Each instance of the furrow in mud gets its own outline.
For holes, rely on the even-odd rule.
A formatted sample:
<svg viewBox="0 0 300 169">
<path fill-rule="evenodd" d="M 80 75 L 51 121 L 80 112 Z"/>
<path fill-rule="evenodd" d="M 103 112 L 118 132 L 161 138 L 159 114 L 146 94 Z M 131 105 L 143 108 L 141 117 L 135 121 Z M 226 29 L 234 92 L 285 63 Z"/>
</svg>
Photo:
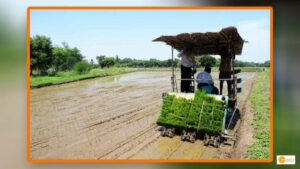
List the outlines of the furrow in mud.
<svg viewBox="0 0 300 169">
<path fill-rule="evenodd" d="M 158 104 L 156 101 L 151 103 L 150 104 L 135 108 L 131 109 L 130 110 L 125 112 L 125 113 L 115 115 L 111 117 L 103 118 L 105 119 L 101 118 L 97 118 L 102 120 L 99 121 L 98 119 L 98 122 L 90 124 L 84 128 L 89 128 L 94 127 L 98 125 L 102 125 L 101 124 L 109 122 L 116 119 L 125 117 L 130 115 L 134 115 L 144 109 L 150 106 L 154 106 Z M 108 114 L 113 114 L 112 112 L 108 112 L 105 114 L 110 115 Z"/>
<path fill-rule="evenodd" d="M 116 119 L 109 123 L 103 123 L 103 124 L 93 128 L 85 129 L 86 130 L 80 132 L 75 135 L 73 135 L 73 139 L 78 141 L 74 141 L 72 143 L 70 142 L 65 148 L 65 150 L 68 151 L 81 146 L 81 145 L 85 145 L 89 143 L 89 142 L 93 142 L 90 144 L 95 144 L 99 143 L 99 145 L 110 142 L 108 141 L 110 140 L 105 140 L 105 138 L 111 138 L 111 134 L 112 135 L 117 131 L 126 129 L 126 127 L 130 129 L 134 127 L 131 126 L 133 123 L 141 123 L 138 121 L 146 122 L 145 124 L 149 125 L 149 123 L 154 124 L 156 118 L 155 116 L 156 114 L 154 110 L 156 109 L 156 105 L 152 105 L 131 116 L 124 118 Z M 139 132 L 132 131 L 132 133 L 126 133 L 126 135 L 130 136 L 131 134 L 135 134 L 144 130 L 146 129 L 144 128 L 138 128 L 142 130 L 137 131 Z M 47 157 L 57 156 L 57 152 L 53 151 L 53 153 L 49 153 L 48 152 Z M 111 146 L 107 146 L 107 148 L 112 147 L 114 147 L 114 145 L 109 145 Z M 106 152 L 106 150 L 101 150 L 101 152 Z M 149 117 L 151 117 L 152 120 L 149 120 Z M 54 147 L 53 146 L 52 150 L 56 148 Z M 128 138 L 122 138 L 126 140 Z M 134 125 L 138 127 L 137 124 Z"/>
<path fill-rule="evenodd" d="M 121 153 L 128 151 L 133 147 L 137 145 L 148 137 L 151 136 L 149 137 L 153 136 L 158 128 L 154 123 L 153 125 L 148 128 L 144 131 L 130 137 L 126 140 L 117 144 L 114 148 L 102 155 L 103 156 L 98 157 L 98 159 L 116 159 L 119 155 L 120 157 Z"/>
</svg>

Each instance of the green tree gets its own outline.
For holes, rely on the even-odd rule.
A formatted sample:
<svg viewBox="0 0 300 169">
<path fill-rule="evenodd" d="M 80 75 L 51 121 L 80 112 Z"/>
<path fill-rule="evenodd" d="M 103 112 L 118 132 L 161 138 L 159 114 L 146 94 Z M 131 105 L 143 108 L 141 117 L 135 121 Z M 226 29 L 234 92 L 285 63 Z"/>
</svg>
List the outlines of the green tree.
<svg viewBox="0 0 300 169">
<path fill-rule="evenodd" d="M 198 64 L 199 62 L 200 66 L 207 66 L 205 65 L 215 66 L 215 65 L 217 61 L 215 60 L 217 59 L 209 55 L 202 55 L 204 56 L 200 56 L 198 59 Z"/>
<path fill-rule="evenodd" d="M 270 67 L 270 61 L 268 60 L 269 61 L 265 61 L 263 64 L 264 67 Z"/>
<path fill-rule="evenodd" d="M 55 66 L 58 71 L 62 71 L 67 70 L 67 64 L 68 64 L 67 62 L 68 52 L 66 48 L 60 47 L 56 47 L 54 48 L 53 49 L 53 54 L 55 58 L 54 63 Z"/>
<path fill-rule="evenodd" d="M 175 67 L 179 67 L 180 65 L 180 60 L 176 58 L 175 60 L 174 58 L 174 63 Z"/>
<path fill-rule="evenodd" d="M 84 57 L 82 56 L 80 52 L 76 47 L 74 48 L 70 48 L 65 41 L 63 44 L 64 47 L 57 47 L 53 48 L 53 54 L 55 59 L 54 61 L 56 69 L 60 71 L 72 70 L 75 64 L 78 62 L 82 61 Z"/>
<path fill-rule="evenodd" d="M 46 75 L 49 68 L 53 66 L 54 59 L 52 51 L 53 48 L 51 40 L 49 37 L 38 35 L 31 37 L 30 40 L 30 74 L 32 75 L 34 71 L 41 75 Z"/>
<path fill-rule="evenodd" d="M 125 59 L 121 59 L 120 62 L 121 64 L 126 65 L 127 65 L 133 61 L 133 59 L 129 58 L 123 58 Z"/>
<path fill-rule="evenodd" d="M 74 70 L 78 72 L 79 73 L 83 73 L 87 72 L 91 70 L 91 66 L 87 61 L 83 60 L 78 62 L 74 65 Z"/>
<path fill-rule="evenodd" d="M 120 61 L 120 59 L 118 55 L 117 54 L 115 58 L 115 62 L 117 65 Z"/>
<path fill-rule="evenodd" d="M 99 55 L 101 56 L 96 56 L 96 58 L 98 62 L 98 64 L 101 68 L 102 69 L 105 65 L 102 63 L 105 58 L 105 56 L 103 55 Z"/>
<path fill-rule="evenodd" d="M 108 57 L 101 55 L 102 56 L 97 56 L 96 58 L 98 61 L 98 63 L 101 68 L 101 69 L 105 67 L 106 67 L 110 68 L 109 67 L 114 65 L 116 62 L 115 63 L 115 58 L 113 57 Z"/>
<path fill-rule="evenodd" d="M 77 62 L 82 61 L 84 57 L 81 55 L 80 50 L 75 47 L 76 48 L 65 48 L 67 49 L 67 53 L 66 62 L 67 62 L 66 66 L 67 70 L 69 70 L 73 69 L 73 67 Z"/>
<path fill-rule="evenodd" d="M 101 66 L 102 67 L 108 67 L 109 69 L 109 67 L 114 65 L 115 63 L 115 59 L 112 57 L 104 57 L 106 58 L 102 61 Z"/>
</svg>

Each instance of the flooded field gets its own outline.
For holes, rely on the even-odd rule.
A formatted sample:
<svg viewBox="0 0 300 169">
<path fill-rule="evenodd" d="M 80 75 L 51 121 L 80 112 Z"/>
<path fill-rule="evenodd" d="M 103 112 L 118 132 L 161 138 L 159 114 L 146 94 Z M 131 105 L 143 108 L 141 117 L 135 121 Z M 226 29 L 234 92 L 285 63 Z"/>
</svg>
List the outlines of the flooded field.
<svg viewBox="0 0 300 169">
<path fill-rule="evenodd" d="M 170 72 L 164 71 L 159 71 L 155 72 L 137 72 L 114 76 L 81 81 L 67 84 L 46 87 L 38 89 L 32 89 L 30 93 L 30 132 L 31 136 L 30 153 L 32 159 L 192 159 L 215 158 L 221 158 L 218 149 L 210 147 L 204 147 L 202 140 L 197 140 L 195 143 L 181 142 L 179 136 L 174 137 L 173 139 L 160 137 L 159 126 L 155 124 L 162 102 L 162 93 L 171 91 Z M 239 97 L 240 106 L 242 106 L 249 95 L 250 89 L 255 78 L 256 73 L 241 73 L 243 92 Z M 214 78 L 217 78 L 217 74 L 213 73 Z M 216 80 L 216 86 L 219 87 Z"/>
</svg>

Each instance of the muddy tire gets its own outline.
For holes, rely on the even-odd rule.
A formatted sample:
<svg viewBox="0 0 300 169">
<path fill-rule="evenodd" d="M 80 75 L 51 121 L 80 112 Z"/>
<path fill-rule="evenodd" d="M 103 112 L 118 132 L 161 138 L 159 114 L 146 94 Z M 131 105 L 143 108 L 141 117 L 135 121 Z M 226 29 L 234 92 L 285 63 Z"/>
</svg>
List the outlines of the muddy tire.
<svg viewBox="0 0 300 169">
<path fill-rule="evenodd" d="M 173 128 L 170 128 L 166 129 L 166 131 L 167 134 L 166 135 L 171 138 L 173 138 L 175 135 L 175 129 Z"/>
<path fill-rule="evenodd" d="M 204 146 L 208 146 L 209 142 L 209 137 L 206 133 L 204 137 Z"/>
<path fill-rule="evenodd" d="M 171 132 L 169 132 L 169 137 L 172 138 L 175 136 L 174 132 L 169 131 Z"/>
<path fill-rule="evenodd" d="M 217 148 L 219 148 L 221 143 L 221 140 L 219 136 L 215 138 L 214 141 L 214 146 Z"/>
<path fill-rule="evenodd" d="M 195 143 L 196 139 L 196 133 L 194 132 L 192 132 L 190 136 L 190 141 L 193 143 Z"/>
<path fill-rule="evenodd" d="M 195 143 L 195 138 L 193 137 L 191 137 L 190 140 L 191 143 Z"/>
<path fill-rule="evenodd" d="M 182 130 L 181 135 L 181 141 L 185 141 L 186 139 L 186 131 L 184 130 Z"/>
<path fill-rule="evenodd" d="M 160 135 L 163 137 L 167 136 L 166 135 L 166 129 L 167 128 L 163 127 L 162 126 Z"/>
</svg>

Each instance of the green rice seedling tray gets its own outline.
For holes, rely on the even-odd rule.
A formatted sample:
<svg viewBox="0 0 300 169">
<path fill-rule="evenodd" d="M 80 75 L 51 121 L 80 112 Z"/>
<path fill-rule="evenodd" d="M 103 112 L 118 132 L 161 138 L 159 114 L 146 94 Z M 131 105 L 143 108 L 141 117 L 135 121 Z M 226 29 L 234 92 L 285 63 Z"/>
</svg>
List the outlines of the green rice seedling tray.
<svg viewBox="0 0 300 169">
<path fill-rule="evenodd" d="M 211 95 L 209 95 L 204 92 L 197 90 L 195 94 L 173 93 L 168 93 L 164 96 L 163 103 L 157 122 L 157 124 L 170 127 L 174 127 L 178 129 L 186 129 L 191 130 L 202 131 L 206 133 L 216 134 L 220 134 L 222 130 L 224 118 L 225 111 L 224 102 Z"/>
</svg>

